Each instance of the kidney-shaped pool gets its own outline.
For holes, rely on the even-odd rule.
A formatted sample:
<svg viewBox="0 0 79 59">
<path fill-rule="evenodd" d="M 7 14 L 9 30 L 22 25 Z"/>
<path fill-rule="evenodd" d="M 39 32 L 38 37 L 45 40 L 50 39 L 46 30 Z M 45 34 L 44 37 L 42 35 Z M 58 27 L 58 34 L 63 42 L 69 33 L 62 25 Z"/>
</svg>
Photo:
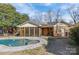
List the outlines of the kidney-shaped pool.
<svg viewBox="0 0 79 59">
<path fill-rule="evenodd" d="M 42 46 L 43 44 L 47 44 L 47 41 L 39 37 L 16 37 L 14 38 L 0 38 L 0 52 L 13 52 L 25 50 L 32 49 Z"/>
<path fill-rule="evenodd" d="M 35 40 L 23 39 L 6 39 L 4 40 L 0 40 L 0 44 L 3 45 L 15 47 L 16 46 L 22 46 L 32 44 L 38 43 L 39 41 L 40 40 Z"/>
</svg>

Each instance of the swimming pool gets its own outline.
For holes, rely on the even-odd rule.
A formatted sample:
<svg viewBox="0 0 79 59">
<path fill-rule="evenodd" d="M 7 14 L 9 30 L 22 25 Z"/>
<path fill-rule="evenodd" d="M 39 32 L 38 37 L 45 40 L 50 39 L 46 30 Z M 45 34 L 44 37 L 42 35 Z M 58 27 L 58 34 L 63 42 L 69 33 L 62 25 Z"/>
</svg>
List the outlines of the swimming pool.
<svg viewBox="0 0 79 59">
<path fill-rule="evenodd" d="M 32 44 L 38 43 L 39 41 L 38 40 L 34 40 L 24 39 L 6 39 L 4 40 L 0 40 L 0 44 L 2 45 L 15 47 L 16 46 L 22 46 Z"/>
<path fill-rule="evenodd" d="M 47 43 L 47 41 L 42 38 L 38 37 L 7 37 L 5 38 L 0 38 L 0 50 L 1 54 L 3 52 L 14 52 L 26 50 L 33 49 L 39 47 L 43 45 L 46 45 Z"/>
</svg>

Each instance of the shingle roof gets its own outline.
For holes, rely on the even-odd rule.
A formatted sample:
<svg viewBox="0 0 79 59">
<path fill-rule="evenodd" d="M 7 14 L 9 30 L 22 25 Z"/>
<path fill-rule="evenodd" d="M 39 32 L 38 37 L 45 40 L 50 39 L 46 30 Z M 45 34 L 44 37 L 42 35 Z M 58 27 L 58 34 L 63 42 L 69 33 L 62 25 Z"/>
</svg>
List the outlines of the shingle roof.
<svg viewBox="0 0 79 59">
<path fill-rule="evenodd" d="M 27 23 L 29 23 L 35 25 L 39 27 L 40 26 L 40 27 L 52 27 L 53 25 L 57 24 L 57 22 L 52 22 L 51 23 L 49 22 L 45 24 L 45 23 L 41 23 L 41 24 L 38 23 L 36 22 L 33 22 L 33 21 L 26 21 L 26 22 L 24 22 L 23 24 L 20 25 L 23 25 Z M 61 21 L 60 23 L 63 23 L 69 26 L 71 26 L 71 24 L 67 23 L 67 22 Z M 40 25 L 41 25 L 41 26 Z"/>
</svg>

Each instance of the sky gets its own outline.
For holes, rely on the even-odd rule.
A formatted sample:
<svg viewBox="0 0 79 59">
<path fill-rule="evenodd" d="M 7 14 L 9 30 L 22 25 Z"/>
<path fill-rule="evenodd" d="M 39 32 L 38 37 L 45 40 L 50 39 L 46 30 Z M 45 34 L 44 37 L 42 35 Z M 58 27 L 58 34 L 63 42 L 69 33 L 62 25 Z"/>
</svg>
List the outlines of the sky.
<svg viewBox="0 0 79 59">
<path fill-rule="evenodd" d="M 61 10 L 62 18 L 63 19 L 68 22 L 72 21 L 72 19 L 68 13 L 67 10 L 69 8 L 72 6 L 75 6 L 75 10 L 77 6 L 78 7 L 79 4 L 77 2 L 76 4 L 70 3 L 72 4 L 68 3 L 13 3 L 15 4 L 10 4 L 13 5 L 16 9 L 16 11 L 24 14 L 28 14 L 30 18 L 35 19 L 37 16 L 39 19 L 38 15 L 39 17 L 42 13 L 42 15 L 47 14 L 48 11 L 50 10 L 54 12 L 55 11 L 59 10 L 60 9 Z M 45 17 L 42 16 L 43 19 L 41 20 L 44 22 L 47 20 L 44 20 Z M 54 14 L 54 13 L 53 12 L 53 14 Z"/>
</svg>

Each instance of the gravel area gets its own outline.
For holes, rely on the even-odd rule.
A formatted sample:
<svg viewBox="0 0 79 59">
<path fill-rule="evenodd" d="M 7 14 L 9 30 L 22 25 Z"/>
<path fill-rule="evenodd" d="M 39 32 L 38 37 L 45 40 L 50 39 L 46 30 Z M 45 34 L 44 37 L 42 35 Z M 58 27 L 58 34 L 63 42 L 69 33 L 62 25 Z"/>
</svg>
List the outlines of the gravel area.
<svg viewBox="0 0 79 59">
<path fill-rule="evenodd" d="M 48 38 L 48 43 L 46 47 L 47 51 L 58 55 L 69 55 L 77 53 L 76 52 L 76 48 L 70 45 L 69 45 L 68 41 L 69 43 L 69 39 L 65 39 L 67 38 L 63 39 L 64 38 L 59 39 L 52 38 Z"/>
</svg>

